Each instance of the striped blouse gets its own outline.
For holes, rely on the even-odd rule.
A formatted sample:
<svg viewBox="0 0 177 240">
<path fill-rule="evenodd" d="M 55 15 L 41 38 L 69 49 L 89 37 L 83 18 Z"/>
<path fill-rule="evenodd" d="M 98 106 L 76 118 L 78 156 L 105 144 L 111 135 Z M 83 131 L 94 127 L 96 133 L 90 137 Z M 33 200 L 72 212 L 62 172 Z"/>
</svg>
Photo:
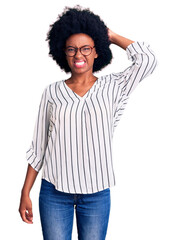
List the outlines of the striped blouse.
<svg viewBox="0 0 177 240">
<path fill-rule="evenodd" d="M 114 73 L 99 77 L 83 97 L 75 93 L 63 80 L 52 83 L 45 88 L 42 95 L 32 140 L 31 145 L 26 154 L 27 161 L 38 173 L 43 166 L 42 178 L 54 184 L 56 190 L 69 193 L 82 194 L 86 194 L 98 192 L 115 185 L 116 184 L 113 166 L 112 149 L 112 142 L 114 130 L 118 124 L 123 113 L 130 95 L 140 81 L 153 72 L 157 64 L 156 57 L 148 44 L 144 42 L 136 42 L 130 44 L 126 49 L 128 59 L 132 61 L 132 64 L 122 72 Z"/>
</svg>

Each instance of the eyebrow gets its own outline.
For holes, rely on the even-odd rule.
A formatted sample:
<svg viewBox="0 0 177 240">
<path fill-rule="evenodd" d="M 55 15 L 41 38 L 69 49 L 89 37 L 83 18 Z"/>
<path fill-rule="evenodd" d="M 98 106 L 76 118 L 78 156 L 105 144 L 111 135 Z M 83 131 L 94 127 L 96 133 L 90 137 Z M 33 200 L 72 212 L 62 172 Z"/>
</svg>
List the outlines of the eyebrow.
<svg viewBox="0 0 177 240">
<path fill-rule="evenodd" d="M 87 46 L 91 46 L 88 44 L 86 45 L 80 46 L 82 47 Z M 65 48 L 72 47 L 77 48 L 75 47 L 70 45 Z"/>
</svg>

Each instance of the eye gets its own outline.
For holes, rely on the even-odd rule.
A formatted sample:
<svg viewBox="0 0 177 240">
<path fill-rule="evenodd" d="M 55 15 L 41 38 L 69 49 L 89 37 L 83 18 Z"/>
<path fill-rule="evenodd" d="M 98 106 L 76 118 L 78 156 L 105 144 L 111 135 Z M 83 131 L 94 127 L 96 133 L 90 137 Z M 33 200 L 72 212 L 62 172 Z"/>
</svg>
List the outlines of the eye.
<svg viewBox="0 0 177 240">
<path fill-rule="evenodd" d="M 74 52 L 76 50 L 73 48 L 68 48 L 67 51 L 70 52 Z"/>
<path fill-rule="evenodd" d="M 88 47 L 84 47 L 83 50 L 86 51 L 91 49 Z"/>
</svg>

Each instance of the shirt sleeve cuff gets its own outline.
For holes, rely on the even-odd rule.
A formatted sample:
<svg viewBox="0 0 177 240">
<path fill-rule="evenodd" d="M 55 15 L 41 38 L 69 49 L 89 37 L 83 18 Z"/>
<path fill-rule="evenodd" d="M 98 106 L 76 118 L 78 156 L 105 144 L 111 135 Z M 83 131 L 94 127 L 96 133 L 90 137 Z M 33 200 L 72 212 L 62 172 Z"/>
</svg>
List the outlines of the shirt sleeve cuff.
<svg viewBox="0 0 177 240">
<path fill-rule="evenodd" d="M 26 157 L 27 161 L 31 166 L 31 167 L 37 171 L 38 172 L 39 172 L 42 166 L 42 160 L 39 159 L 34 152 L 32 148 L 30 148 L 26 153 Z"/>
<path fill-rule="evenodd" d="M 151 47 L 150 46 L 147 42 L 138 41 L 136 41 L 127 46 L 126 50 L 127 54 L 129 60 L 133 60 L 134 58 L 133 56 L 137 54 L 145 54 L 146 50 L 147 47 Z"/>
</svg>

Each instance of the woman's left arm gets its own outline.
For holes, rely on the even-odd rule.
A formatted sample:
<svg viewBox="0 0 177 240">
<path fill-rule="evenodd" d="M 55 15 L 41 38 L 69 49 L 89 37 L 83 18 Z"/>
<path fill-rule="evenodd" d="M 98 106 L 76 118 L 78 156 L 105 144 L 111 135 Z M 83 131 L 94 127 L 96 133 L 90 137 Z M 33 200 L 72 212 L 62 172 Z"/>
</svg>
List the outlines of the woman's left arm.
<svg viewBox="0 0 177 240">
<path fill-rule="evenodd" d="M 154 53 L 150 47 L 150 45 L 144 42 L 134 41 L 131 40 L 119 35 L 108 29 L 108 35 L 110 42 L 117 45 L 123 49 L 127 51 L 128 59 L 132 61 L 132 64 L 122 72 L 112 74 L 115 79 L 118 83 L 119 87 L 120 90 L 121 88 L 121 93 L 119 90 L 119 97 L 128 96 L 129 96 L 141 81 L 152 73 L 156 67 L 157 63 L 157 61 L 156 57 Z"/>
</svg>

